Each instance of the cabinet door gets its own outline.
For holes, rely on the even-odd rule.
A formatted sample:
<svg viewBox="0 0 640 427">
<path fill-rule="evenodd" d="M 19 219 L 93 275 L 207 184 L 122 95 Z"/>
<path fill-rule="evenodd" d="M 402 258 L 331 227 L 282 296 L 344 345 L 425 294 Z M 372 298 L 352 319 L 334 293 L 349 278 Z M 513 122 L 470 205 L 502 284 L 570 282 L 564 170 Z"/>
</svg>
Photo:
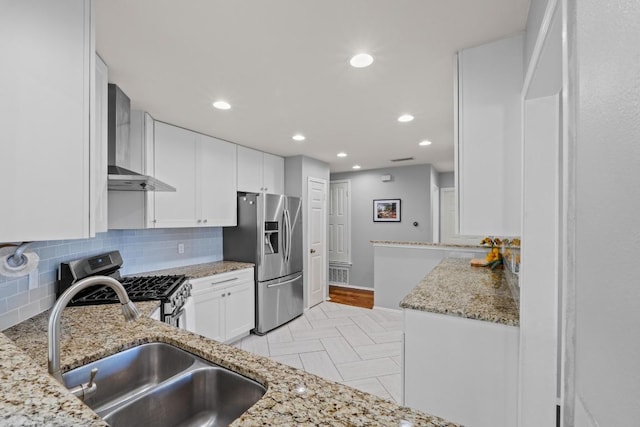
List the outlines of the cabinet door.
<svg viewBox="0 0 640 427">
<path fill-rule="evenodd" d="M 223 301 L 222 295 L 224 291 L 211 287 L 197 290 L 195 283 L 192 295 L 194 299 L 195 321 L 195 333 L 196 333 L 211 339 L 222 342 L 225 338 L 224 334 Z"/>
<path fill-rule="evenodd" d="M 92 211 L 95 215 L 94 232 L 106 232 L 108 228 L 108 208 L 107 204 L 108 196 L 108 181 L 107 183 L 108 170 L 107 166 L 108 162 L 107 118 L 108 86 L 108 69 L 106 64 L 96 55 L 95 78 L 95 136 L 91 154 L 93 167 L 90 173 L 93 181 L 92 206 Z"/>
<path fill-rule="evenodd" d="M 154 192 L 155 218 L 155 227 L 195 227 L 197 217 L 196 213 L 195 168 L 195 149 L 197 133 L 160 122 L 155 122 L 154 161 L 155 177 L 175 187 L 175 192 Z"/>
<path fill-rule="evenodd" d="M 226 340 L 228 341 L 245 334 L 255 327 L 255 288 L 253 280 L 235 285 L 227 289 L 225 297 L 225 318 Z"/>
<path fill-rule="evenodd" d="M 263 191 L 274 194 L 284 194 L 284 158 L 267 153 L 263 153 Z"/>
<path fill-rule="evenodd" d="M 237 149 L 237 190 L 239 191 L 259 193 L 263 191 L 263 153 L 246 147 L 238 146 Z"/>
<path fill-rule="evenodd" d="M 231 143 L 203 135 L 198 135 L 197 156 L 198 177 L 196 182 L 197 190 L 197 202 L 199 215 L 197 219 L 198 226 L 236 226 L 237 201 L 236 203 L 237 173 L 236 145 Z"/>
<path fill-rule="evenodd" d="M 458 111 L 458 145 L 456 171 L 458 175 L 459 232 L 464 235 L 489 235 L 512 236 L 520 235 L 521 173 L 520 137 L 521 127 L 520 94 L 523 80 L 522 35 L 471 48 L 459 52 Z"/>
<path fill-rule="evenodd" d="M 0 193 L 3 207 L 0 211 L 0 238 L 3 242 L 84 238 L 91 236 L 90 223 L 94 218 L 90 210 L 90 182 L 89 143 L 92 138 L 89 117 L 94 112 L 91 106 L 95 92 L 92 85 L 95 62 L 90 0 L 71 0 L 62 2 L 42 0 L 3 2 L 0 14 L 2 65 L 0 69 L 1 92 L 0 99 L 0 127 L 2 134 L 0 161 Z"/>
</svg>

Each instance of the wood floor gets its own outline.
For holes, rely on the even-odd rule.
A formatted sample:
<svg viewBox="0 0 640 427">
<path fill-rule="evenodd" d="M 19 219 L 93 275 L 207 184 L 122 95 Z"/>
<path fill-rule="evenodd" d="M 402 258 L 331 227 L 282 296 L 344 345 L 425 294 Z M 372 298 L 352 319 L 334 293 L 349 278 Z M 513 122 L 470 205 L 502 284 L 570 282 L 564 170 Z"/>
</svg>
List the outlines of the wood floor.
<svg viewBox="0 0 640 427">
<path fill-rule="evenodd" d="M 374 300 L 374 291 L 371 291 L 349 288 L 335 286 L 329 285 L 329 294 L 331 302 L 366 308 L 370 309 L 373 308 Z"/>
</svg>

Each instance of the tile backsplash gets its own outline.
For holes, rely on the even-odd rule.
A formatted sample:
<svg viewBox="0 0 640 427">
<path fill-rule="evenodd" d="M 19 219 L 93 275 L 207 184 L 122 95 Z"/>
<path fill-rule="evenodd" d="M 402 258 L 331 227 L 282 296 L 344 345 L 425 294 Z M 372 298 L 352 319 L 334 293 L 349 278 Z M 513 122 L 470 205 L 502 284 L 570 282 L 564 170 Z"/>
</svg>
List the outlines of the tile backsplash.
<svg viewBox="0 0 640 427">
<path fill-rule="evenodd" d="M 95 238 L 75 240 L 41 241 L 30 244 L 26 251 L 35 251 L 40 259 L 37 271 L 37 287 L 29 290 L 30 278 L 26 276 L 17 278 L 0 276 L 0 331 L 12 326 L 50 308 L 55 300 L 55 284 L 59 263 L 94 255 L 113 250 L 120 250 L 123 259 L 122 274 L 134 274 L 147 271 L 222 260 L 222 227 L 208 228 L 125 230 L 112 230 L 105 233 L 97 233 Z M 184 254 L 178 254 L 178 243 L 184 244 Z"/>
</svg>

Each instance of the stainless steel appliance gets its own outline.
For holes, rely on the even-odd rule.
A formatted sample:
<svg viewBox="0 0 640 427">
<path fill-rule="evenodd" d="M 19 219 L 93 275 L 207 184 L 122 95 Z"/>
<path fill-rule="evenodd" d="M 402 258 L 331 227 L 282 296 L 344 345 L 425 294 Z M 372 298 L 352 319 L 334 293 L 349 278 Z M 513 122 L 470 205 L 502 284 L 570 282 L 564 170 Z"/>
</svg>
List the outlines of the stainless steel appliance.
<svg viewBox="0 0 640 427">
<path fill-rule="evenodd" d="M 131 117 L 130 100 L 119 87 L 114 84 L 108 84 L 108 127 L 107 131 L 108 141 L 108 189 L 122 191 L 165 191 L 176 192 L 175 188 L 153 177 L 139 173 L 135 169 L 141 166 L 134 164 L 136 156 L 131 153 L 141 152 L 140 141 L 130 138 Z"/>
<path fill-rule="evenodd" d="M 223 233 L 223 243 L 224 259 L 255 263 L 256 299 L 256 324 L 255 333 L 261 335 L 301 315 L 303 311 L 303 285 L 302 220 L 301 202 L 299 198 L 282 195 L 239 193 L 238 200 L 238 225 L 234 227 L 225 227 Z"/>
<path fill-rule="evenodd" d="M 131 301 L 142 301 L 157 300 L 161 301 L 160 312 L 160 319 L 164 322 L 183 329 L 187 329 L 187 322 L 190 317 L 188 311 L 192 304 L 191 285 L 184 275 L 166 276 L 143 276 L 121 277 L 120 270 L 123 260 L 118 250 L 61 264 L 58 273 L 58 279 L 56 293 L 56 299 L 68 288 L 78 281 L 87 277 L 101 275 L 111 277 L 119 281 L 124 287 Z M 110 288 L 106 286 L 96 286 L 85 290 L 74 297 L 68 305 L 92 305 L 114 303 L 119 302 L 116 293 Z"/>
</svg>

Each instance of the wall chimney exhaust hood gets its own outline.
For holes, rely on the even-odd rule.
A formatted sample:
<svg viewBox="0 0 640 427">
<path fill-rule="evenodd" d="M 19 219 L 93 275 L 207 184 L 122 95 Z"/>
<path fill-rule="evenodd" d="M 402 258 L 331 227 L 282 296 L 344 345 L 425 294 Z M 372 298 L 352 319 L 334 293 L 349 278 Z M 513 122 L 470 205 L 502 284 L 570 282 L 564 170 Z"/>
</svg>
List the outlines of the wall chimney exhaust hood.
<svg viewBox="0 0 640 427">
<path fill-rule="evenodd" d="M 175 188 L 159 180 L 135 171 L 135 169 L 141 169 L 141 165 L 133 165 L 132 154 L 136 148 L 130 138 L 130 123 L 131 119 L 130 100 L 119 87 L 114 84 L 108 84 L 108 190 L 129 191 L 162 191 L 175 192 Z"/>
</svg>

